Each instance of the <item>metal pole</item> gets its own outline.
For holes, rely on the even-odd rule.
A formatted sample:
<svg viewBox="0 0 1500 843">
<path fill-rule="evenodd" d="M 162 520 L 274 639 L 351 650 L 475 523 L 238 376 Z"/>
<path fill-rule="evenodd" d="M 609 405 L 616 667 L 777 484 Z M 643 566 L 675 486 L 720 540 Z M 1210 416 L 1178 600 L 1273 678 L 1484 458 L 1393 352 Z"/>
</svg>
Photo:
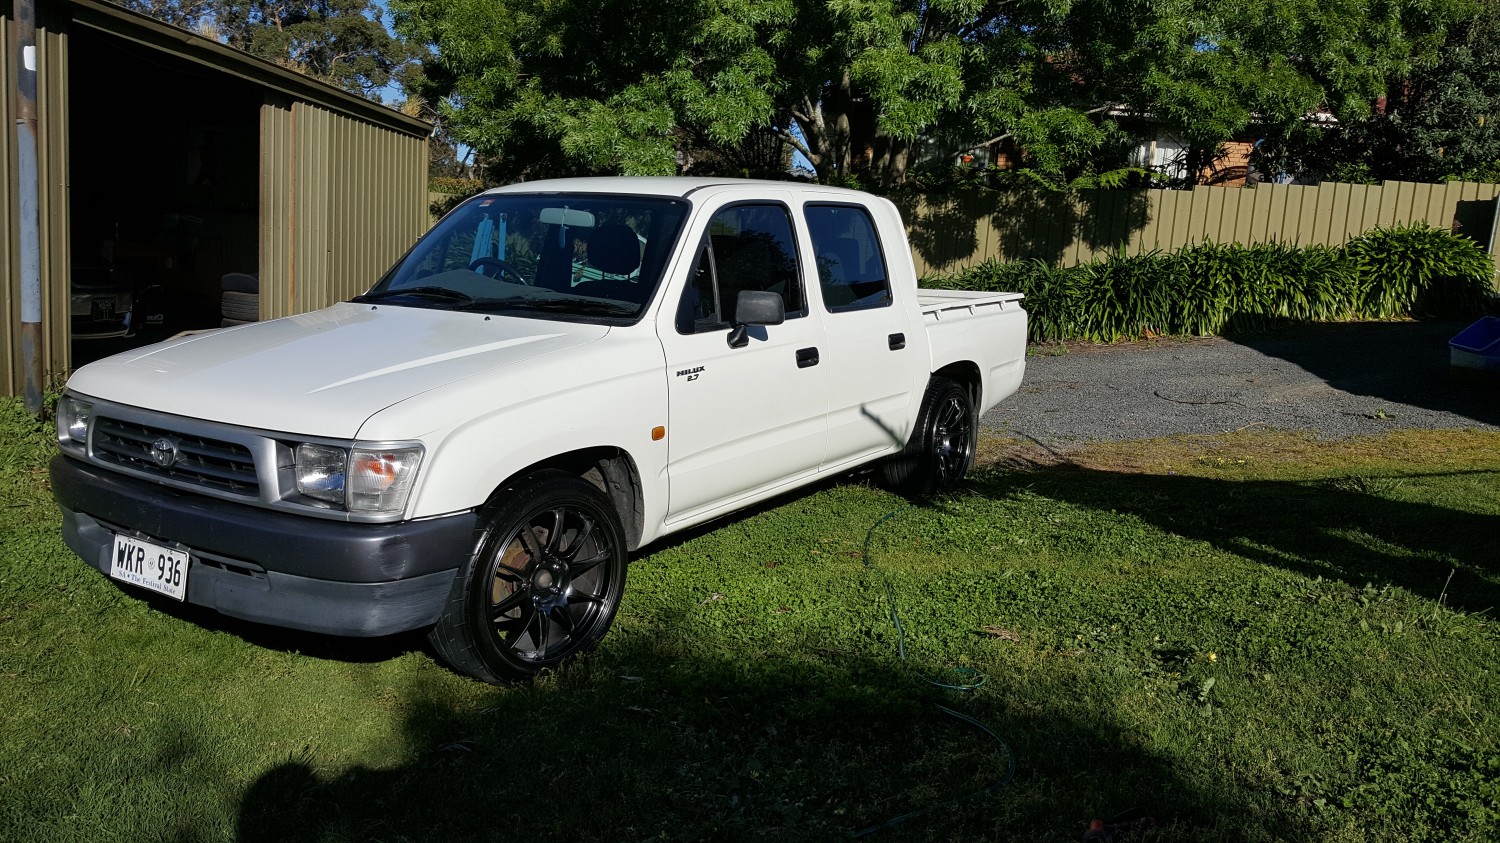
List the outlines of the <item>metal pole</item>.
<svg viewBox="0 0 1500 843">
<path fill-rule="evenodd" d="M 18 107 L 16 126 L 19 165 L 18 184 L 20 213 L 19 226 L 21 324 L 20 329 L 24 384 L 23 393 L 26 410 L 37 416 L 42 412 L 41 298 L 37 136 L 37 54 L 35 32 L 35 0 L 16 0 L 14 7 L 17 36 L 17 57 L 16 78 Z"/>
<path fill-rule="evenodd" d="M 1496 273 L 1500 273 L 1500 252 L 1496 252 L 1500 245 L 1500 195 L 1495 200 L 1495 211 L 1486 251 L 1490 255 L 1492 262 L 1496 264 Z M 1497 285 L 1495 280 L 1492 276 L 1491 290 L 1495 289 Z"/>
</svg>

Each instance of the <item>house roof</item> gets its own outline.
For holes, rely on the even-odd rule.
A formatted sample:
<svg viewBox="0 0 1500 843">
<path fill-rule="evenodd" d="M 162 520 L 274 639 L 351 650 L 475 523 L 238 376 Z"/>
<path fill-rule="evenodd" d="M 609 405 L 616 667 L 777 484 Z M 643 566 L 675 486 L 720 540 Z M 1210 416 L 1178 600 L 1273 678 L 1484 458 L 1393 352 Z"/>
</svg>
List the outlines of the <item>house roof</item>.
<svg viewBox="0 0 1500 843">
<path fill-rule="evenodd" d="M 146 15 L 99 0 L 65 0 L 75 24 L 85 26 L 184 58 L 308 102 L 408 135 L 426 137 L 431 131 L 431 124 L 312 77 L 302 74 L 184 29 L 164 23 Z"/>
</svg>

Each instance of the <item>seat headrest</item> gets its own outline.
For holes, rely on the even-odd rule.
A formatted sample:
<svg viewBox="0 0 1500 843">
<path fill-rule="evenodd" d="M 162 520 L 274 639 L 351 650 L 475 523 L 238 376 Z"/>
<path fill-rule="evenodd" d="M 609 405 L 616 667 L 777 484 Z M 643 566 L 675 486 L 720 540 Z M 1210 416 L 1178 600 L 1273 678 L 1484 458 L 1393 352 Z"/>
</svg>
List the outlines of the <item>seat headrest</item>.
<svg viewBox="0 0 1500 843">
<path fill-rule="evenodd" d="M 614 275 L 628 275 L 639 268 L 641 260 L 639 239 L 630 227 L 617 223 L 600 226 L 588 235 L 587 248 L 588 263 L 603 272 Z"/>
</svg>

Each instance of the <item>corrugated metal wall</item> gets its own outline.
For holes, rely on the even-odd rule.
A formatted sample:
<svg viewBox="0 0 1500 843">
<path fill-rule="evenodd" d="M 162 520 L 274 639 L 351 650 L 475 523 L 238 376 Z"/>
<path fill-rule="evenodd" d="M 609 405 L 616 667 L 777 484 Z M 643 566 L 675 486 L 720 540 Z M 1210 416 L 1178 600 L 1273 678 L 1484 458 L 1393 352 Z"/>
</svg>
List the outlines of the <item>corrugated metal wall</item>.
<svg viewBox="0 0 1500 843">
<path fill-rule="evenodd" d="M 261 178 L 261 317 L 267 319 L 316 309 L 350 297 L 368 289 L 429 225 L 426 205 L 427 139 L 396 133 L 309 104 L 273 94 L 262 108 Z"/>
<path fill-rule="evenodd" d="M 67 30 L 74 14 L 90 13 L 89 25 L 174 54 L 180 49 L 192 60 L 211 67 L 235 65 L 230 71 L 264 86 L 268 92 L 262 120 L 260 261 L 263 286 L 262 319 L 314 309 L 366 290 L 429 224 L 426 207 L 426 140 L 419 121 L 382 111 L 358 120 L 280 92 L 277 86 L 310 87 L 309 99 L 347 102 L 352 114 L 371 107 L 344 94 L 238 57 L 221 46 L 185 34 L 106 4 L 84 8 L 66 3 L 42 3 L 38 5 L 39 164 L 44 369 L 55 379 L 71 368 L 69 313 L 70 250 L 68 89 L 70 85 Z M 19 331 L 20 307 L 16 127 L 16 104 L 10 94 L 14 65 L 12 10 L 9 0 L 0 2 L 0 223 L 0 395 L 18 394 L 23 382 Z"/>
<path fill-rule="evenodd" d="M 1083 191 L 1076 193 L 990 192 L 948 197 L 927 197 L 903 201 L 902 208 L 912 239 L 919 274 L 950 272 L 996 258 L 1008 261 L 1036 258 L 1066 267 L 1102 258 L 1117 250 L 1133 254 L 1154 250 L 1170 251 L 1205 241 L 1249 244 L 1273 241 L 1297 245 L 1339 245 L 1373 227 L 1420 221 L 1465 232 L 1486 247 L 1495 215 L 1500 185 L 1469 183 L 1422 184 L 1392 181 L 1373 186 L 1327 183 L 1318 186 L 1260 185 L 1253 188 L 1198 187 L 1191 190 Z"/>
<path fill-rule="evenodd" d="M 68 339 L 69 301 L 65 279 L 69 277 L 68 200 L 67 42 L 64 23 L 43 6 L 38 8 L 37 53 L 39 76 L 38 175 L 41 224 L 41 267 L 43 320 L 42 352 L 45 370 L 50 374 L 66 372 L 71 362 Z M 15 180 L 18 172 L 16 104 L 12 95 L 15 60 L 12 50 L 15 36 L 9 3 L 0 8 L 0 92 L 0 130 L 0 162 L 0 187 L 6 200 L 0 204 L 0 267 L 4 268 L 6 282 L 0 285 L 0 380 L 0 395 L 13 395 L 21 392 L 23 377 L 19 332 L 20 310 L 20 261 L 16 247 L 19 237 L 19 199 Z"/>
</svg>

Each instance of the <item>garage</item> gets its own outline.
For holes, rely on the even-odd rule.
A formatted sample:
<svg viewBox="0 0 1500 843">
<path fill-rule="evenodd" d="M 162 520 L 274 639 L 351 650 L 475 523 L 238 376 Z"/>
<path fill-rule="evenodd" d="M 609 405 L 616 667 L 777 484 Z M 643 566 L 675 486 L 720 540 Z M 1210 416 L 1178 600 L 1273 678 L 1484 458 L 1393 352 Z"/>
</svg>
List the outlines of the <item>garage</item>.
<svg viewBox="0 0 1500 843">
<path fill-rule="evenodd" d="M 36 159 L 40 330 L 33 368 L 45 386 L 80 364 L 182 333 L 305 312 L 361 292 L 426 228 L 426 146 L 430 125 L 353 94 L 119 7 L 90 0 L 42 0 L 36 5 Z M 5 358 L 1 388 L 9 395 L 23 392 L 30 357 L 23 347 L 25 309 L 20 153 L 24 141 L 14 129 L 4 136 L 6 203 L 0 210 L 0 253 L 10 282 L 0 292 Z M 19 66 L 13 6 L 2 4 L 5 126 L 17 126 Z"/>
</svg>

